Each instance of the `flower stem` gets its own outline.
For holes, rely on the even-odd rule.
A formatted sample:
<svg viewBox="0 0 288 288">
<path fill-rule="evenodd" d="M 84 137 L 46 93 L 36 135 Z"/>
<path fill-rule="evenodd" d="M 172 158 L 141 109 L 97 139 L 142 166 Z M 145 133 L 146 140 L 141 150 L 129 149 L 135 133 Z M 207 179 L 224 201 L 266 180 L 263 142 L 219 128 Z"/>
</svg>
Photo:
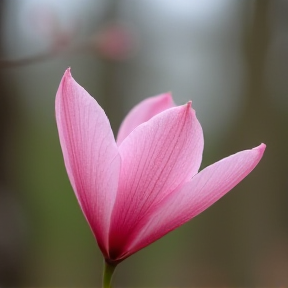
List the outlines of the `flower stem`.
<svg viewBox="0 0 288 288">
<path fill-rule="evenodd" d="M 117 266 L 114 266 L 110 264 L 109 264 L 105 261 L 104 271 L 103 278 L 103 288 L 112 288 L 111 283 L 112 276 L 116 267 Z"/>
</svg>

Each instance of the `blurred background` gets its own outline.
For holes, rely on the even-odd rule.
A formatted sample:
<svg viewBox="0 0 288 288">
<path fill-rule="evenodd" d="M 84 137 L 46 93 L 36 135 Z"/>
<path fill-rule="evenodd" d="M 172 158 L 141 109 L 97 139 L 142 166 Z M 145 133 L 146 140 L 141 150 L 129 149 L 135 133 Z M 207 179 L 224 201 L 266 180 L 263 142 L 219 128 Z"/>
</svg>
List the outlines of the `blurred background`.
<svg viewBox="0 0 288 288">
<path fill-rule="evenodd" d="M 114 287 L 207 287 L 266 286 L 283 287 L 288 285 L 288 154 L 285 149 L 288 145 L 288 0 L 282 0 L 101 0 L 0 0 L 0 134 L 0 287 L 100 287 L 102 274 L 102 257 L 79 207 L 66 175 L 54 117 L 55 94 L 65 69 L 70 66 L 74 77 L 101 104 L 108 116 L 115 134 L 124 116 L 135 104 L 149 96 L 172 91 L 176 104 L 182 104 L 191 99 L 204 130 L 205 146 L 202 168 L 222 158 L 238 151 L 254 147 L 263 142 L 268 146 L 260 166 L 231 192 L 198 217 L 123 262 L 117 269 L 114 281 Z"/>
</svg>

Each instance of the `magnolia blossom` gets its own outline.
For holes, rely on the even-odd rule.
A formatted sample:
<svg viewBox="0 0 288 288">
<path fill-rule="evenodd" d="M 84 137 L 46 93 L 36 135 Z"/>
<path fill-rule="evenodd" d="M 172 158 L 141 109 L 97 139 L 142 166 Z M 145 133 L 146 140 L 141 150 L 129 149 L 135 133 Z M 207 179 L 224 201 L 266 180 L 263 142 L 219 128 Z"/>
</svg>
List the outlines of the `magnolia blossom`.
<svg viewBox="0 0 288 288">
<path fill-rule="evenodd" d="M 137 49 L 138 44 L 138 40 L 136 36 L 130 27 L 120 24 L 113 24 L 107 25 L 103 27 L 96 33 L 91 37 L 90 44 L 92 49 L 94 48 L 99 55 L 108 60 L 121 61 L 126 59 L 133 55 Z"/>
<path fill-rule="evenodd" d="M 107 263 L 114 266 L 132 254 L 150 244 L 191 219 L 206 209 L 229 191 L 253 170 L 260 160 L 265 150 L 264 144 L 250 150 L 245 150 L 218 161 L 199 172 L 204 144 L 202 128 L 190 103 L 176 107 L 169 93 L 146 99 L 132 109 L 123 121 L 116 141 L 106 114 L 96 101 L 72 77 L 68 68 L 62 79 L 56 97 L 56 117 L 60 140 L 66 168 L 70 181 L 80 206 L 93 232 Z"/>
</svg>

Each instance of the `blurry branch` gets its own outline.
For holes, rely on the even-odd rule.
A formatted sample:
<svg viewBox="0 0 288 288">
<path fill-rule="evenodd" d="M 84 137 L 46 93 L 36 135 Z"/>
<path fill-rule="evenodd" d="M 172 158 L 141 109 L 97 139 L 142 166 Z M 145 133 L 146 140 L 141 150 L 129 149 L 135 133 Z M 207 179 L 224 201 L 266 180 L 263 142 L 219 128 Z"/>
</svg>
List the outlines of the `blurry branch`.
<svg viewBox="0 0 288 288">
<path fill-rule="evenodd" d="M 77 53 L 85 53 L 89 52 L 95 54 L 101 58 L 113 61 L 119 61 L 124 60 L 130 56 L 136 46 L 135 37 L 130 28 L 120 23 L 115 22 L 115 15 L 117 0 L 115 3 L 111 2 L 111 8 L 107 13 L 105 20 L 100 28 L 90 36 L 81 41 L 75 40 L 79 34 L 79 21 L 74 20 L 70 25 L 68 29 L 63 28 L 55 11 L 50 7 L 41 6 L 34 10 L 31 18 L 33 19 L 33 28 L 38 31 L 40 35 L 51 42 L 47 51 L 36 54 L 30 56 L 17 59 L 0 59 L 0 67 L 9 68 L 24 66 L 29 65 L 48 60 L 54 57 Z"/>
<path fill-rule="evenodd" d="M 13 149 L 18 129 L 17 124 L 19 120 L 18 107 L 18 103 L 13 100 L 14 85 L 8 84 L 7 79 L 0 68 L 0 132 L 1 136 L 0 141 L 0 226 L 0 283 L 1 287 L 17 287 L 22 286 L 22 282 L 24 277 L 24 271 L 25 267 L 23 253 L 25 244 L 22 228 L 23 219 L 22 208 L 19 200 L 20 192 L 16 187 L 15 180 L 15 152 Z M 3 53 L 3 22 L 5 18 L 7 1 L 3 0 L 0 3 L 0 58 Z"/>
<path fill-rule="evenodd" d="M 79 34 L 79 23 L 75 20 L 66 31 L 62 26 L 54 10 L 40 5 L 39 9 L 32 16 L 34 30 L 39 30 L 42 37 L 51 41 L 51 43 L 46 51 L 26 57 L 15 59 L 0 59 L 0 68 L 15 68 L 34 64 L 52 59 L 59 56 L 63 56 L 72 55 L 76 53 L 92 53 L 100 58 L 99 62 L 101 74 L 100 78 L 101 87 L 102 105 L 109 116 L 114 116 L 110 118 L 112 128 L 118 128 L 122 116 L 121 109 L 122 101 L 116 86 L 119 66 L 119 62 L 133 56 L 138 47 L 138 40 L 132 28 L 118 21 L 118 9 L 121 4 L 121 0 L 107 0 L 107 9 L 102 21 L 100 28 L 92 36 L 80 41 L 75 40 Z M 115 97 L 116 93 L 119 96 Z"/>
<path fill-rule="evenodd" d="M 79 51 L 81 51 L 81 45 L 77 46 L 79 47 L 72 47 L 68 46 L 64 48 L 57 50 L 56 51 L 52 49 L 46 52 L 41 53 L 34 55 L 22 58 L 16 59 L 0 59 L 0 67 L 5 68 L 15 68 L 23 66 L 25 66 L 48 60 L 58 56 L 65 55 Z"/>
<path fill-rule="evenodd" d="M 103 102 L 101 103 L 103 108 L 107 114 L 109 118 L 112 128 L 115 133 L 119 126 L 121 119 L 123 115 L 122 110 L 122 98 L 119 94 L 119 90 L 117 86 L 117 82 L 118 72 L 117 74 L 118 67 L 117 63 L 114 63 L 105 59 L 102 59 L 101 68 L 102 74 L 101 76 L 102 78 L 100 82 L 102 86 L 101 87 L 101 93 L 103 97 Z M 108 8 L 106 12 L 105 17 L 103 20 L 104 23 L 115 22 L 118 17 L 118 10 L 121 4 L 122 4 L 120 0 L 107 0 L 108 4 L 107 6 Z"/>
<path fill-rule="evenodd" d="M 255 146 L 263 142 L 268 145 L 264 157 L 259 166 L 241 185 L 233 190 L 242 190 L 240 195 L 231 200 L 231 206 L 240 208 L 235 210 L 233 218 L 235 227 L 242 227 L 240 233 L 250 236 L 241 245 L 242 249 L 238 253 L 237 262 L 242 266 L 232 268 L 231 272 L 246 269 L 240 273 L 245 281 L 243 286 L 273 286 L 277 284 L 261 282 L 269 273 L 268 269 L 261 277 L 256 269 L 262 265 L 270 268 L 274 263 L 263 263 L 263 252 L 272 247 L 273 241 L 282 234 L 281 230 L 288 232 L 282 213 L 287 210 L 287 171 L 288 153 L 283 153 L 288 145 L 287 132 L 288 116 L 281 114 L 271 103 L 273 96 L 269 94 L 268 88 L 265 79 L 270 72 L 267 63 L 267 58 L 271 41 L 271 6 L 278 0 L 255 0 L 251 19 L 248 9 L 245 9 L 244 26 L 245 26 L 243 44 L 244 59 L 246 66 L 246 89 L 243 96 L 244 108 L 237 124 L 230 133 L 228 143 L 231 149 L 236 150 Z M 242 3 L 246 8 L 251 6 L 251 0 Z M 234 239 L 236 244 L 238 239 Z"/>
<path fill-rule="evenodd" d="M 270 38 L 270 32 L 269 9 L 271 6 L 271 0 L 258 0 L 254 2 L 254 12 L 251 20 L 251 24 L 246 26 L 245 36 L 244 41 L 244 51 L 247 63 L 247 68 L 248 80 L 247 99 L 249 103 L 249 108 L 254 109 L 263 101 L 263 97 L 265 93 L 265 69 L 268 50 L 268 46 Z M 249 24 L 249 19 L 247 21 Z"/>
<path fill-rule="evenodd" d="M 235 125 L 227 136 L 223 141 L 223 147 L 228 155 L 235 153 L 237 151 L 254 147 L 263 142 L 267 144 L 267 149 L 263 158 L 260 164 L 250 176 L 238 186 L 234 188 L 233 197 L 232 195 L 226 199 L 226 207 L 235 207 L 229 210 L 230 216 L 232 220 L 228 220 L 219 227 L 219 231 L 227 241 L 217 243 L 221 252 L 229 249 L 234 252 L 227 255 L 226 261 L 229 261 L 227 273 L 236 279 L 241 279 L 242 283 L 237 281 L 234 285 L 241 286 L 260 286 L 255 284 L 253 276 L 255 263 L 252 262 L 259 256 L 260 247 L 256 242 L 259 238 L 259 233 L 265 239 L 265 225 L 260 225 L 267 220 L 265 216 L 259 217 L 263 212 L 263 207 L 267 208 L 264 203 L 267 199 L 265 199 L 269 185 L 266 168 L 268 155 L 271 148 L 269 144 L 266 128 L 267 112 L 266 93 L 264 79 L 266 61 L 269 39 L 269 23 L 268 18 L 270 5 L 272 0 L 257 0 L 253 1 L 248 0 L 241 1 L 243 16 L 243 38 L 242 42 L 243 46 L 243 60 L 245 63 L 245 72 L 244 76 L 246 81 L 244 85 L 242 100 L 243 105 L 240 106 L 240 114 Z M 239 235 L 243 235 L 243 237 L 239 243 Z M 251 10 L 251 2 L 253 2 L 253 9 Z M 261 205 L 259 205 L 259 199 L 261 199 Z M 270 167 L 275 167 L 273 163 Z"/>
<path fill-rule="evenodd" d="M 81 42 L 75 43 L 69 42 L 59 45 L 58 44 L 54 45 L 47 51 L 27 57 L 16 59 L 0 59 L 0 67 L 5 68 L 15 68 L 49 60 L 59 56 L 68 55 L 72 55 L 76 53 L 85 53 L 89 52 L 95 54 L 99 57 L 111 61 L 120 61 L 124 60 L 133 54 L 132 52 L 136 46 L 135 45 L 134 37 L 129 28 L 121 25 L 112 24 L 105 26 L 95 35 Z"/>
<path fill-rule="evenodd" d="M 79 29 L 79 24 L 74 21 L 71 24 L 68 29 L 64 29 L 61 24 L 55 10 L 49 6 L 47 7 L 43 4 L 31 8 L 30 17 L 26 17 L 26 21 L 28 25 L 31 24 L 31 28 L 34 32 L 39 34 L 39 40 L 41 36 L 46 39 L 50 42 L 48 50 L 40 53 L 17 59 L 0 59 L 0 67 L 8 68 L 9 67 L 16 67 L 28 65 L 47 60 L 51 58 L 62 54 L 67 53 L 75 52 L 80 50 L 89 44 L 88 40 L 82 43 L 74 44 L 73 40 L 77 37 L 77 33 Z"/>
<path fill-rule="evenodd" d="M 255 140 L 255 145 L 259 144 L 259 141 L 265 142 L 267 135 L 267 127 L 263 127 L 269 107 L 267 102 L 268 96 L 265 80 L 267 73 L 267 67 L 266 62 L 270 40 L 270 21 L 269 17 L 272 0 L 254 0 L 251 14 L 251 0 L 243 1 L 244 11 L 243 24 L 244 22 L 243 45 L 243 58 L 245 62 L 246 73 L 245 74 L 246 85 L 243 96 L 244 108 L 241 116 L 238 122 L 238 126 L 235 127 L 230 138 L 237 147 L 233 148 L 241 149 L 247 140 L 249 140 L 251 146 L 251 140 Z"/>
<path fill-rule="evenodd" d="M 288 232 L 287 225 L 287 185 L 288 153 L 283 153 L 288 145 L 287 128 L 288 120 L 287 113 L 278 113 L 276 106 L 271 105 L 273 101 L 273 96 L 268 88 L 267 79 L 271 75 L 271 71 L 267 61 L 268 55 L 273 52 L 269 49 L 271 47 L 272 19 L 272 5 L 276 5 L 280 2 L 277 0 L 255 0 L 254 14 L 250 28 L 246 30 L 244 49 L 247 65 L 247 75 L 246 106 L 245 113 L 238 128 L 234 133 L 239 144 L 243 143 L 244 133 L 247 134 L 245 138 L 253 141 L 254 145 L 264 142 L 268 145 L 262 162 L 253 173 L 253 178 L 249 178 L 244 189 L 251 192 L 245 200 L 250 202 L 250 209 L 246 219 L 249 229 L 247 232 L 251 239 L 247 248 L 250 248 L 249 255 L 254 259 L 254 263 L 245 263 L 253 266 L 248 270 L 251 278 L 255 281 L 251 286 L 273 286 L 277 285 L 273 276 L 267 276 L 273 274 L 272 270 L 279 264 L 271 262 L 262 252 L 272 248 L 274 243 L 280 240 L 283 234 Z M 259 267 L 266 267 L 260 274 Z M 265 226 L 260 224 L 265 222 Z"/>
</svg>

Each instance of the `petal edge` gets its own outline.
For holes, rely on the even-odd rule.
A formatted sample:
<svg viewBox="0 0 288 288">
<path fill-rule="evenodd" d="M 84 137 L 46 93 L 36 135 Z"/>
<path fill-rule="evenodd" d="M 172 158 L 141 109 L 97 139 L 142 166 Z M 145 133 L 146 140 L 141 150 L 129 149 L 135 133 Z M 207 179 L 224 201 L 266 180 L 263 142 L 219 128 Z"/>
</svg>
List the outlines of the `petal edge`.
<svg viewBox="0 0 288 288">
<path fill-rule="evenodd" d="M 261 159 L 266 147 L 265 143 L 260 145 L 250 150 L 245 150 L 225 158 L 207 167 L 201 171 L 177 191 L 170 195 L 155 207 L 151 209 L 148 221 L 143 220 L 132 235 L 130 245 L 126 248 L 128 252 L 127 255 L 130 255 L 152 243 L 193 218 L 208 208 L 233 188 L 251 172 L 257 165 Z M 239 177 L 234 178 L 235 174 Z"/>
<path fill-rule="evenodd" d="M 104 255 L 107 254 L 108 246 L 108 235 L 111 215 L 118 187 L 118 180 L 120 169 L 120 158 L 109 121 L 104 112 L 95 99 L 88 94 L 72 77 L 69 69 L 67 69 L 60 83 L 56 96 L 55 111 L 56 109 L 56 119 L 60 141 L 67 173 L 80 206 L 91 228 Z"/>
<path fill-rule="evenodd" d="M 117 138 L 117 143 L 119 146 L 122 142 L 136 127 L 152 118 L 152 117 L 165 110 L 171 108 L 175 106 L 172 97 L 170 93 L 165 93 L 157 96 L 151 97 L 146 99 L 142 101 L 133 108 L 127 115 L 120 126 Z"/>
</svg>

